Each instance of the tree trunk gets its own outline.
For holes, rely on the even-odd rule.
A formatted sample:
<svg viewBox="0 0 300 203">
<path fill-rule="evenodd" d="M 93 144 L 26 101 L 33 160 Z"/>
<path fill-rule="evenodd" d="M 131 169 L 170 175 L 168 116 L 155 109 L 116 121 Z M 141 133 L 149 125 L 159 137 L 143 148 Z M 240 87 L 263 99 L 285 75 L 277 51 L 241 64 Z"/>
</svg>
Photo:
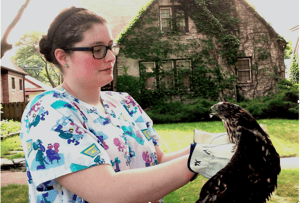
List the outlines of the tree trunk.
<svg viewBox="0 0 300 203">
<path fill-rule="evenodd" d="M 48 71 L 47 62 L 44 63 L 46 64 L 45 68 L 47 75 L 48 79 L 50 83 L 53 88 L 56 87 L 56 86 L 52 80 L 50 76 Z"/>
<path fill-rule="evenodd" d="M 5 52 L 6 52 L 12 49 L 12 45 L 10 44 L 8 44 L 7 39 L 12 29 L 13 29 L 20 19 L 25 9 L 28 5 L 30 1 L 31 0 L 26 0 L 25 4 L 21 6 L 21 7 L 16 16 L 12 22 L 5 31 L 1 40 L 1 59 L 4 56 Z"/>
</svg>

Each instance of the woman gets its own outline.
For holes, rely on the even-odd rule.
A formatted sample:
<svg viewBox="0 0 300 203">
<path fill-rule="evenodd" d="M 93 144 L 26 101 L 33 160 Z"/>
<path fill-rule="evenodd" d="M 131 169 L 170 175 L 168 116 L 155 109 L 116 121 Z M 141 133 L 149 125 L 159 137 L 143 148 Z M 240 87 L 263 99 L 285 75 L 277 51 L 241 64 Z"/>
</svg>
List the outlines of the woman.
<svg viewBox="0 0 300 203">
<path fill-rule="evenodd" d="M 195 174 L 200 173 L 209 177 L 228 163 L 221 163 L 219 167 L 210 168 L 211 155 L 207 154 L 200 145 L 193 144 L 192 151 L 190 147 L 174 153 L 165 154 L 159 146 L 159 139 L 153 127 L 152 121 L 128 93 L 102 92 L 100 88 L 113 80 L 113 69 L 118 49 L 114 44 L 110 29 L 105 19 L 85 9 L 72 7 L 63 11 L 55 18 L 48 31 L 47 36 L 43 36 L 40 42 L 40 51 L 48 61 L 56 65 L 63 75 L 64 81 L 62 85 L 52 90 L 38 95 L 29 103 L 24 112 L 22 120 L 22 130 L 21 137 L 25 153 L 29 186 L 29 197 L 32 202 L 127 202 L 133 203 L 142 202 L 155 202 L 171 192 L 189 182 Z M 194 164 L 194 160 L 201 160 L 204 165 Z"/>
</svg>

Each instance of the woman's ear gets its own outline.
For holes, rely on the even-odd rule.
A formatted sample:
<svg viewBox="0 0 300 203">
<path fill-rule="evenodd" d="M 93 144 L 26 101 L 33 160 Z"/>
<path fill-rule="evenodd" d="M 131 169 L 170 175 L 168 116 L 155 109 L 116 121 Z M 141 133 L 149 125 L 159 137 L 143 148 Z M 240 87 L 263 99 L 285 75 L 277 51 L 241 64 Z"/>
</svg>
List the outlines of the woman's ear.
<svg viewBox="0 0 300 203">
<path fill-rule="evenodd" d="M 65 66 L 66 63 L 67 65 L 67 61 L 66 52 L 63 50 L 58 48 L 58 49 L 55 50 L 54 54 L 56 59 L 60 65 L 61 67 Z"/>
</svg>

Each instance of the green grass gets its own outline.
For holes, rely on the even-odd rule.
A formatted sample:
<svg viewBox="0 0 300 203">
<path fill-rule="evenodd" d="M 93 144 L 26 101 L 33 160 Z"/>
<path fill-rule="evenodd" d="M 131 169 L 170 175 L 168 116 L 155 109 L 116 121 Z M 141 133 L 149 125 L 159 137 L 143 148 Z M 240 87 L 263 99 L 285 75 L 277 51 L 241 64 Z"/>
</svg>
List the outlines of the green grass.
<svg viewBox="0 0 300 203">
<path fill-rule="evenodd" d="M 7 120 L 2 120 L 1 123 L 1 135 L 4 136 L 11 133 L 19 131 L 21 127 L 21 123 L 19 121 Z"/>
<path fill-rule="evenodd" d="M 176 151 L 189 145 L 193 139 L 193 129 L 199 129 L 213 133 L 224 132 L 226 131 L 221 121 L 213 121 L 209 122 L 181 123 L 156 125 L 154 126 L 161 139 L 161 143 L 160 144 L 162 148 L 166 153 Z M 299 120 L 275 119 L 260 119 L 257 123 L 264 125 L 277 151 L 282 157 L 295 156 L 299 156 Z M 298 202 L 299 194 L 299 169 L 285 169 L 280 172 L 278 183 L 278 187 L 272 196 L 268 203 L 294 203 Z M 165 203 L 186 203 L 195 202 L 198 198 L 201 188 L 207 180 L 200 175 L 196 180 L 173 192 L 165 197 Z"/>
<path fill-rule="evenodd" d="M 201 130 L 213 133 L 224 132 L 226 131 L 221 121 L 212 121 L 208 122 L 183 123 L 169 124 L 158 124 L 154 126 L 159 135 L 161 139 L 161 146 L 166 153 L 176 151 L 183 148 L 187 146 L 192 142 L 193 138 L 193 130 L 196 129 L 201 129 Z M 257 120 L 259 124 L 261 124 L 265 126 L 274 146 L 281 157 L 299 156 L 299 120 L 277 119 L 260 119 L 262 120 Z"/>
<path fill-rule="evenodd" d="M 20 136 L 18 135 L 14 135 L 16 136 L 4 138 L 1 142 L 1 158 L 13 159 L 18 158 L 24 158 L 24 153 L 11 153 L 14 151 L 21 151 L 23 150 L 21 146 L 22 146 Z"/>
<path fill-rule="evenodd" d="M 278 183 L 278 187 L 272 195 L 268 203 L 294 203 L 298 202 L 299 188 L 299 169 L 283 169 L 279 176 Z M 171 193 L 164 198 L 165 203 L 191 203 L 195 202 L 198 198 L 201 188 L 207 180 L 201 176 L 199 176 L 195 181 L 191 182 L 179 189 Z M 28 203 L 28 185 L 20 185 L 12 184 L 1 188 L 1 203 L 10 203 L 12 202 L 17 203 Z"/>
<path fill-rule="evenodd" d="M 28 186 L 26 185 L 22 185 L 13 184 L 3 187 L 1 187 L 1 202 L 4 203 L 28 203 L 28 198 L 29 200 L 28 193 Z"/>
<path fill-rule="evenodd" d="M 297 203 L 299 196 L 299 169 L 283 169 L 280 174 L 278 180 L 278 185 L 277 189 L 273 193 L 268 203 Z M 164 198 L 165 203 L 191 203 L 195 202 L 199 198 L 199 194 L 203 185 L 208 180 L 199 175 L 196 180 L 171 193 Z"/>
<path fill-rule="evenodd" d="M 156 125 L 154 126 L 161 138 L 161 147 L 166 152 L 172 152 L 186 147 L 193 141 L 193 129 L 200 129 L 211 133 L 225 132 L 225 131 L 222 121 L 212 121 L 210 122 L 182 123 Z M 280 156 L 299 156 L 299 120 L 273 119 L 264 119 L 258 120 L 259 124 L 265 125 L 273 143 Z M 294 203 L 298 202 L 299 188 L 299 169 L 285 169 L 280 172 L 278 183 L 278 187 L 268 203 Z M 173 192 L 165 197 L 165 203 L 192 203 L 197 200 L 201 188 L 207 180 L 200 175 L 196 180 Z M 2 188 L 1 193 L 1 198 L 3 203 L 13 202 L 15 203 L 28 202 L 28 190 L 26 185 L 10 185 Z M 1 144 L 1 157 L 9 157 L 5 154 L 9 151 L 15 151 L 20 150 L 21 142 L 19 136 L 14 136 L 3 140 Z"/>
</svg>

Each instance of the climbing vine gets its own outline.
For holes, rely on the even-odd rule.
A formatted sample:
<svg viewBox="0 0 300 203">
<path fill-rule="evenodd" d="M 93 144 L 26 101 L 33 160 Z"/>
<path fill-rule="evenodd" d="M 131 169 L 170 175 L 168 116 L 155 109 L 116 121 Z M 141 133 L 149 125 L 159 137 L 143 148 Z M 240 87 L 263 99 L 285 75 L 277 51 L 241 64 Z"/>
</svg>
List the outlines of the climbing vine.
<svg viewBox="0 0 300 203">
<path fill-rule="evenodd" d="M 174 94 L 182 98 L 186 96 L 219 99 L 237 97 L 239 87 L 237 86 L 236 69 L 237 58 L 244 55 L 239 50 L 241 43 L 239 39 L 240 32 L 239 27 L 239 18 L 237 14 L 234 0 L 171 0 L 175 8 L 182 11 L 186 15 L 193 20 L 197 33 L 205 34 L 203 36 L 195 35 L 191 38 L 182 40 L 186 35 L 182 30 L 177 29 L 177 20 L 183 16 L 172 16 L 172 30 L 161 32 L 159 24 L 159 9 L 155 0 L 150 2 L 141 10 L 139 14 L 119 37 L 118 41 L 122 47 L 121 52 L 127 58 L 137 59 L 141 61 L 154 62 L 156 66 L 151 73 L 146 71 L 146 67 L 140 66 L 141 93 L 146 92 L 146 79 L 152 77 L 156 78 L 155 84 L 156 88 L 151 91 L 164 98 L 171 98 Z M 169 71 L 165 71 L 161 67 L 164 63 L 170 59 L 170 56 L 183 59 L 188 59 L 192 61 L 192 70 L 183 70 L 175 66 Z M 255 51 L 260 61 L 270 60 L 270 52 L 262 47 L 257 47 Z M 191 85 L 189 89 L 184 83 L 183 75 L 189 75 Z M 164 78 L 172 75 L 173 77 L 169 84 L 166 84 Z M 263 40 L 267 41 L 269 39 L 258 39 Z"/>
</svg>

